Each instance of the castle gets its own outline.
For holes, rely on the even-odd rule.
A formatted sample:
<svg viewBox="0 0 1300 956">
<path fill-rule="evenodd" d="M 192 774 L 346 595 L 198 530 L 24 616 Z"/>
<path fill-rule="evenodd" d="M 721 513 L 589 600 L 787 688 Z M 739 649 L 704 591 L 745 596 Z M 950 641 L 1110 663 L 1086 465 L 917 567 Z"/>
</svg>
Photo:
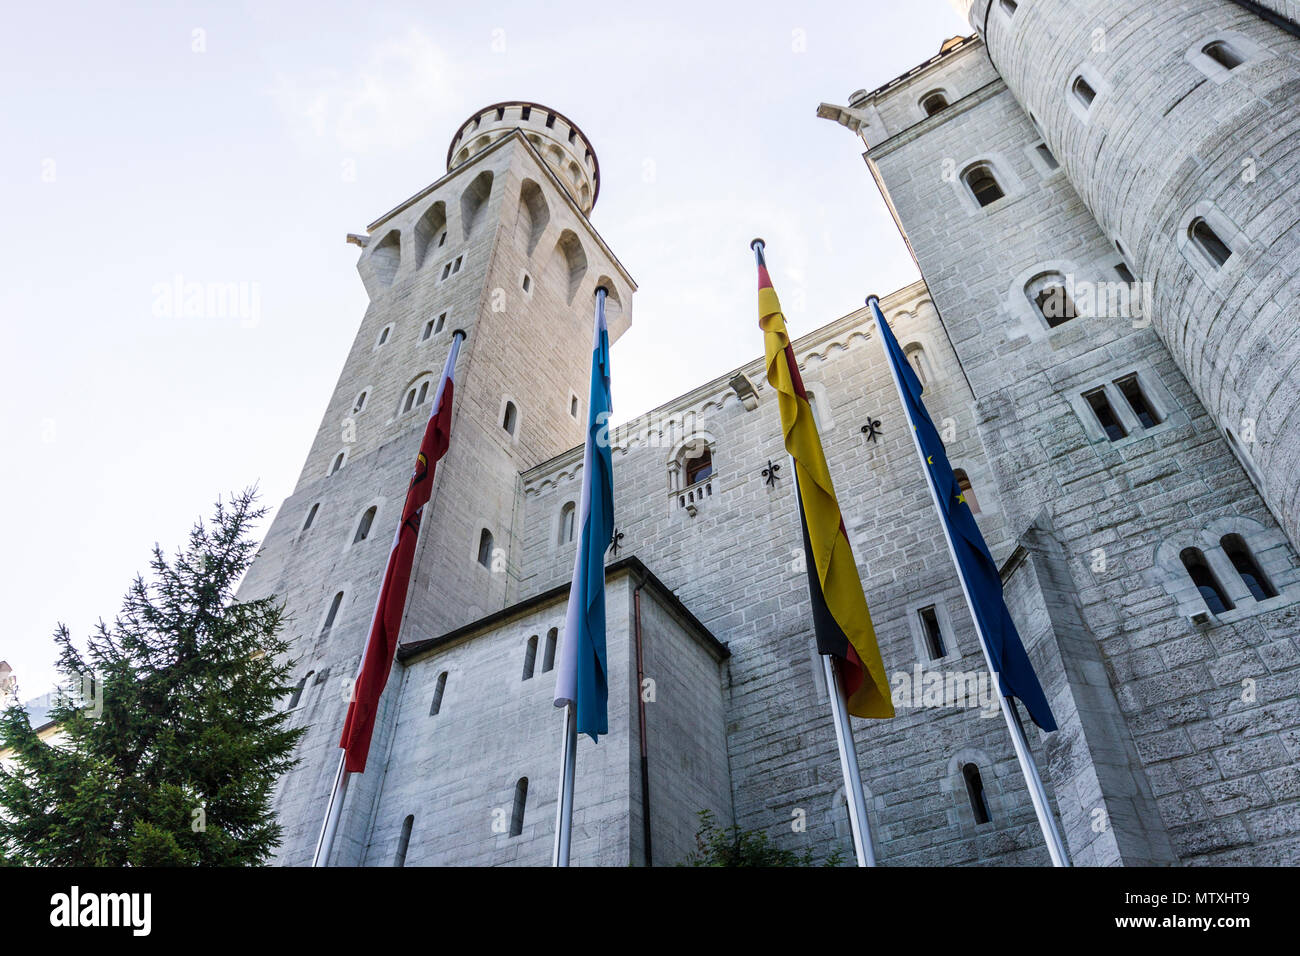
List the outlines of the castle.
<svg viewBox="0 0 1300 956">
<path fill-rule="evenodd" d="M 866 162 L 917 262 L 924 280 L 882 297 L 882 309 L 926 386 L 925 399 L 1003 575 L 1007 600 L 1061 729 L 1027 732 L 1075 865 L 1292 864 L 1300 863 L 1300 443 L 1293 438 L 1300 407 L 1300 191 L 1300 30 L 1285 0 L 977 0 L 962 4 L 976 33 L 880 88 L 817 110 L 862 137 Z M 281 594 L 292 612 L 296 673 L 290 720 L 310 729 L 274 800 L 285 833 L 279 863 L 310 863 L 336 766 L 338 737 L 434 384 L 455 329 L 464 329 L 451 442 L 424 518 L 399 653 L 381 708 L 367 772 L 351 780 L 333 865 L 543 865 L 551 860 L 562 723 L 551 697 L 575 543 L 594 288 L 607 286 L 611 341 L 630 327 L 635 282 L 589 221 L 602 182 L 594 147 L 567 117 L 538 103 L 507 102 L 481 109 L 454 133 L 444 176 L 352 237 L 370 301 L 294 492 L 281 506 L 240 595 Z M 677 864 L 693 848 L 699 810 L 819 857 L 852 850 L 833 727 L 814 645 L 790 471 L 755 336 L 755 360 L 613 430 L 617 538 L 607 557 L 611 734 L 579 743 L 572 862 L 593 865 Z M 873 326 L 864 308 L 794 341 L 899 705 L 896 720 L 854 723 L 870 827 L 882 865 L 1042 865 L 1049 859 L 1003 723 L 975 694 L 947 695 L 955 683 L 978 687 L 984 664 Z"/>
</svg>

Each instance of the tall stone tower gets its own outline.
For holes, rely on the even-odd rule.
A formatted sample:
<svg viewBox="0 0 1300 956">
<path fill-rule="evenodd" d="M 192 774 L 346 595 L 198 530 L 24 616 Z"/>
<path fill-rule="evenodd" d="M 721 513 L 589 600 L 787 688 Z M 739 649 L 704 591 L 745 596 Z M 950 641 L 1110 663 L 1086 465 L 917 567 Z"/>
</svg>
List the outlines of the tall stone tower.
<svg viewBox="0 0 1300 956">
<path fill-rule="evenodd" d="M 1296 24 L 1264 8 L 1227 1 L 978 0 L 960 5 L 980 35 L 947 41 L 938 55 L 875 90 L 854 92 L 846 106 L 822 104 L 817 113 L 857 131 L 867 147 L 864 157 L 918 264 L 973 395 L 975 418 L 1015 548 L 1002 569 L 1009 605 L 1038 654 L 1061 729 L 1045 741 L 1059 810 L 1075 864 L 1295 862 L 1294 767 L 1297 569 L 1295 441 L 1300 334 L 1293 317 L 1300 200 L 1282 184 L 1294 179 L 1300 80 Z"/>
<path fill-rule="evenodd" d="M 1300 327 L 1294 311 L 1300 295 L 1300 197 L 1293 185 L 1300 163 L 1300 54 L 1293 2 L 1241 3 L 1230 0 L 1153 0 L 1137 5 L 1119 0 L 976 0 L 968 4 L 970 21 L 985 41 L 989 59 L 1025 110 L 1108 240 L 1138 278 L 1152 284 L 1154 327 L 1294 544 L 1300 545 L 1300 381 Z"/>
<path fill-rule="evenodd" d="M 595 153 L 582 130 L 557 111 L 531 102 L 508 102 L 486 107 L 464 122 L 449 146 L 446 175 L 370 223 L 366 235 L 349 236 L 362 250 L 357 267 L 370 299 L 293 494 L 281 506 L 239 594 L 242 598 L 274 593 L 287 600 L 298 687 L 289 703 L 296 723 L 310 727 L 299 753 L 301 765 L 281 782 L 275 806 L 286 831 L 279 861 L 295 865 L 310 862 L 337 760 L 337 745 L 348 694 L 365 642 L 416 450 L 454 329 L 468 333 L 459 358 L 451 448 L 438 468 L 432 499 L 426 509 L 402 634 L 405 643 L 441 634 L 501 609 L 518 598 L 522 493 L 519 474 L 583 441 L 594 288 L 602 283 L 610 290 L 607 311 L 612 341 L 629 327 L 635 284 L 587 220 L 599 195 L 600 173 Z M 358 863 L 382 774 L 368 772 L 352 782 L 333 862 Z M 381 709 L 371 753 L 381 759 L 392 738 L 392 692 Z"/>
</svg>

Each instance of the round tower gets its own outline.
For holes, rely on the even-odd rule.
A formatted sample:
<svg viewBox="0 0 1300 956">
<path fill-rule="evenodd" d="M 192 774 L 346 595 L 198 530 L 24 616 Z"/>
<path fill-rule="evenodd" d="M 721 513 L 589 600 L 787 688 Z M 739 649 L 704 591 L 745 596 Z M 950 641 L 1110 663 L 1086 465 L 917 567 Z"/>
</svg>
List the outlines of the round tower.
<svg viewBox="0 0 1300 956">
<path fill-rule="evenodd" d="M 512 101 L 493 104 L 478 111 L 462 124 L 450 142 L 447 158 L 447 172 L 460 166 L 515 129 L 520 129 L 556 175 L 566 190 L 585 214 L 590 215 L 599 193 L 600 175 L 596 154 L 590 143 L 576 124 L 554 109 L 529 101 Z"/>
<path fill-rule="evenodd" d="M 1300 545 L 1300 326 L 1295 313 L 1300 295 L 1300 192 L 1293 184 L 1300 161 L 1300 43 L 1276 19 L 1226 0 L 988 0 L 969 2 L 969 20 L 985 40 L 992 63 L 1045 139 L 1078 193 L 1138 279 L 1149 284 L 1154 325 L 1196 393 L 1211 414 L 1294 544 Z"/>
</svg>

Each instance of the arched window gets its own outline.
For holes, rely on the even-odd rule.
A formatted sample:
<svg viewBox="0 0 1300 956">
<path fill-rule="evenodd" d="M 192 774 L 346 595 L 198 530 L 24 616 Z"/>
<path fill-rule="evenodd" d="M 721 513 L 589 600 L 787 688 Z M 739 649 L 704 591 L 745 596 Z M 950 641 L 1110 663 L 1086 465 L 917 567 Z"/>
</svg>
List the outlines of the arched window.
<svg viewBox="0 0 1300 956">
<path fill-rule="evenodd" d="M 1225 265 L 1233 253 L 1231 249 L 1212 228 L 1204 218 L 1197 218 L 1189 225 L 1189 236 L 1192 241 L 1217 270 Z"/>
<path fill-rule="evenodd" d="M 558 639 L 558 628 L 551 628 L 547 634 L 544 649 L 542 668 L 543 673 L 549 672 L 553 669 Z"/>
<path fill-rule="evenodd" d="M 1202 552 L 1196 548 L 1184 548 L 1179 557 L 1209 610 L 1216 615 L 1234 609 L 1234 606 L 1220 585 Z"/>
<path fill-rule="evenodd" d="M 995 176 L 990 166 L 986 164 L 978 164 L 967 171 L 963 178 L 973 197 L 980 207 L 986 207 L 1004 197 L 1005 193 Z"/>
<path fill-rule="evenodd" d="M 1219 40 L 1206 45 L 1201 52 L 1228 71 L 1234 70 L 1244 62 L 1244 57 L 1227 41 Z"/>
<path fill-rule="evenodd" d="M 376 343 L 376 347 L 384 345 L 388 339 L 391 331 L 392 326 L 390 325 L 382 329 L 379 335 Z"/>
<path fill-rule="evenodd" d="M 706 446 L 692 457 L 687 457 L 685 463 L 686 485 L 688 486 L 707 479 L 713 475 L 713 466 L 711 450 Z"/>
<path fill-rule="evenodd" d="M 362 391 L 354 402 L 353 413 L 359 413 L 364 407 L 367 396 L 367 391 Z"/>
<path fill-rule="evenodd" d="M 430 382 L 426 380 L 420 387 L 418 397 L 416 401 L 416 406 L 421 405 L 426 401 L 429 392 Z"/>
<path fill-rule="evenodd" d="M 493 549 L 493 535 L 486 529 L 482 529 L 479 542 L 477 561 L 486 568 L 491 568 L 492 555 Z"/>
<path fill-rule="evenodd" d="M 447 671 L 443 671 L 439 675 L 436 682 L 434 693 L 429 714 L 431 716 L 437 715 L 440 711 L 441 705 L 445 691 L 448 673 Z"/>
<path fill-rule="evenodd" d="M 414 815 L 408 815 L 404 820 L 400 834 L 395 856 L 394 863 L 394 867 L 404 867 L 408 850 L 411 835 L 413 827 Z"/>
<path fill-rule="evenodd" d="M 354 536 L 353 544 L 363 541 L 367 538 L 370 531 L 377 512 L 377 506 L 372 506 L 361 517 Z"/>
<path fill-rule="evenodd" d="M 949 103 L 945 94 L 941 91 L 934 91 L 923 98 L 920 105 L 927 116 L 932 116 L 940 112 L 948 107 Z"/>
<path fill-rule="evenodd" d="M 1076 306 L 1067 290 L 1064 277 L 1058 273 L 1045 273 L 1030 281 L 1025 288 L 1026 295 L 1049 328 L 1055 328 L 1077 317 Z"/>
<path fill-rule="evenodd" d="M 576 514 L 576 505 L 572 502 L 568 502 L 561 508 L 559 527 L 559 536 L 558 540 L 561 545 L 574 541 Z"/>
<path fill-rule="evenodd" d="M 304 532 L 310 528 L 313 523 L 319 508 L 319 502 L 313 504 L 309 511 L 301 530 Z"/>
<path fill-rule="evenodd" d="M 918 343 L 911 343 L 903 348 L 905 356 L 912 367 L 919 381 L 923 387 L 928 385 L 930 374 L 929 361 L 922 346 Z"/>
<path fill-rule="evenodd" d="M 991 822 L 991 813 L 978 767 L 972 763 L 965 763 L 962 768 L 962 774 L 977 825 Z"/>
<path fill-rule="evenodd" d="M 1089 82 L 1082 76 L 1076 76 L 1071 86 L 1071 90 L 1076 99 L 1083 107 L 1086 110 L 1090 109 L 1096 97 L 1096 92 Z"/>
<path fill-rule="evenodd" d="M 980 514 L 980 508 L 976 497 L 973 491 L 972 485 L 965 471 L 961 469 L 956 469 L 953 474 L 956 479 L 961 493 L 972 514 Z"/>
<path fill-rule="evenodd" d="M 514 435 L 517 422 L 517 409 L 513 402 L 507 401 L 505 407 L 502 420 L 502 426 L 509 434 Z"/>
<path fill-rule="evenodd" d="M 509 836 L 519 836 L 522 832 L 528 786 L 528 779 L 524 777 L 518 780 L 516 784 L 510 825 Z"/>
<path fill-rule="evenodd" d="M 538 643 L 538 635 L 533 635 L 529 639 L 526 645 L 525 659 L 523 667 L 522 680 L 527 681 L 533 677 L 534 673 Z"/>
<path fill-rule="evenodd" d="M 414 406 L 417 392 L 413 386 L 407 393 L 402 409 L 403 413 L 410 411 Z"/>
<path fill-rule="evenodd" d="M 321 634 L 324 635 L 330 630 L 334 623 L 345 593 L 340 590 L 334 597 L 327 613 L 322 629 Z"/>
<path fill-rule="evenodd" d="M 335 459 L 331 467 L 329 474 L 332 475 L 338 472 L 345 462 L 346 452 L 340 452 Z"/>
<path fill-rule="evenodd" d="M 1241 535 L 1234 533 L 1223 537 L 1220 542 L 1225 553 L 1256 601 L 1263 601 L 1277 596 L 1278 592 L 1263 572 L 1250 549 Z"/>
</svg>

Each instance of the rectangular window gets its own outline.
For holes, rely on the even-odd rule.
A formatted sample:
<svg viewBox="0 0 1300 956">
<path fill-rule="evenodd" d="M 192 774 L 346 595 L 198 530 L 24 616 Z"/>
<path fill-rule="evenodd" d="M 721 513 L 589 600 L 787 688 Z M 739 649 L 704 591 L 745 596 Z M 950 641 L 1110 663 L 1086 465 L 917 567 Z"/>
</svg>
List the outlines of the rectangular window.
<svg viewBox="0 0 1300 956">
<path fill-rule="evenodd" d="M 421 338 L 422 341 L 429 339 L 433 333 L 434 329 L 434 320 L 430 320 L 425 324 Z"/>
<path fill-rule="evenodd" d="M 1097 389 L 1084 396 L 1110 441 L 1117 441 L 1127 436 L 1127 431 L 1117 417 L 1107 397 L 1104 389 Z"/>
<path fill-rule="evenodd" d="M 918 611 L 927 648 L 931 660 L 936 660 L 946 656 L 947 652 L 935 606 L 928 606 Z"/>
<path fill-rule="evenodd" d="M 1059 164 L 1053 155 L 1045 144 L 1039 144 L 1036 149 L 1039 156 L 1049 170 L 1054 170 L 1059 168 Z"/>
<path fill-rule="evenodd" d="M 1131 286 L 1137 281 L 1127 265 L 1123 261 L 1115 264 L 1114 269 L 1116 273 L 1122 281 Z"/>
<path fill-rule="evenodd" d="M 434 330 L 435 333 L 440 333 L 444 327 L 447 315 L 446 311 L 438 316 Z"/>
<path fill-rule="evenodd" d="M 1136 374 L 1117 380 L 1115 384 L 1129 405 L 1144 428 L 1150 428 L 1160 423 L 1162 419 L 1147 398 L 1143 390 Z"/>
<path fill-rule="evenodd" d="M 451 263 L 449 262 L 444 265 L 444 269 L 442 270 L 441 279 L 443 280 L 447 279 L 451 272 Z"/>
<path fill-rule="evenodd" d="M 454 273 L 459 273 L 462 262 L 463 256 L 458 256 L 455 260 L 453 264 L 452 271 Z"/>
</svg>

